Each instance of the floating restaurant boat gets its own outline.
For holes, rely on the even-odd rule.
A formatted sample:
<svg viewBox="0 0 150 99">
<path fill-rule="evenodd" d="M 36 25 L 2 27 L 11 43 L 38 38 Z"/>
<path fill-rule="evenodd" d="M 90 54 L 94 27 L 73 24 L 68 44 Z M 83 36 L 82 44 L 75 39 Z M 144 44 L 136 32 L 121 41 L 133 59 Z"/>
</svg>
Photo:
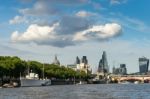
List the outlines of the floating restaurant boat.
<svg viewBox="0 0 150 99">
<path fill-rule="evenodd" d="M 40 86 L 46 86 L 51 85 L 51 80 L 49 79 L 39 79 L 39 78 L 38 74 L 32 72 L 30 73 L 23 78 L 22 76 L 20 79 L 21 87 L 27 87 Z"/>
<path fill-rule="evenodd" d="M 32 73 L 32 69 L 30 73 L 29 71 L 29 66 L 28 69 L 28 73 L 25 77 L 21 77 L 20 75 L 20 83 L 21 85 L 19 86 L 24 87 L 28 87 L 41 86 L 47 86 L 51 85 L 51 80 L 49 79 L 44 79 L 44 63 L 43 66 L 43 79 L 39 79 L 39 75 L 33 72 Z"/>
</svg>

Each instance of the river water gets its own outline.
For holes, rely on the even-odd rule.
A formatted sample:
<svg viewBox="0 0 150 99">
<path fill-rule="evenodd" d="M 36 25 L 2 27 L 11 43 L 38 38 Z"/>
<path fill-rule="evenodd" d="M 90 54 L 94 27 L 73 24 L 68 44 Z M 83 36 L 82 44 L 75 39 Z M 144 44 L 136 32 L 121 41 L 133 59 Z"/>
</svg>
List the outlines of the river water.
<svg viewBox="0 0 150 99">
<path fill-rule="evenodd" d="M 94 84 L 96 85 L 91 84 L 87 85 L 60 85 L 41 87 L 29 87 L 11 88 L 1 88 L 0 91 L 0 99 L 150 99 L 150 84 Z"/>
</svg>

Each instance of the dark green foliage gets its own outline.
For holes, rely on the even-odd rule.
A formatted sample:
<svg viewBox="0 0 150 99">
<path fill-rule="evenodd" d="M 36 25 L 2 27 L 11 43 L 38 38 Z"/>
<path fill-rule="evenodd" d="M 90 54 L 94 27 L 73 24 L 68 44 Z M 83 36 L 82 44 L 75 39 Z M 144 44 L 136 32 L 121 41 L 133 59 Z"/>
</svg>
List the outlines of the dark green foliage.
<svg viewBox="0 0 150 99">
<path fill-rule="evenodd" d="M 41 78 L 43 77 L 42 73 L 43 75 L 43 66 L 44 68 L 44 73 L 45 77 L 49 78 L 64 79 L 71 79 L 75 78 L 82 79 L 86 79 L 87 77 L 86 73 L 82 71 L 74 71 L 73 69 L 64 67 L 65 66 L 59 66 L 52 64 L 43 64 L 39 62 L 35 61 L 24 61 L 17 57 L 4 56 L 0 56 L 0 78 L 4 77 L 5 76 L 12 78 L 18 78 L 21 76 L 19 75 L 24 76 L 27 74 L 28 70 L 39 74 L 40 79 Z"/>
</svg>

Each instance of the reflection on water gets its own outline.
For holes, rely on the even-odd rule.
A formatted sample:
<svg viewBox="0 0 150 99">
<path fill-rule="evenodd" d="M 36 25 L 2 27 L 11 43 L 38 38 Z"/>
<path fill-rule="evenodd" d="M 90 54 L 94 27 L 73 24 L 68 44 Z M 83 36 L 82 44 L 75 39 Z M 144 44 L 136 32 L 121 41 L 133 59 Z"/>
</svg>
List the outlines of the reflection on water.
<svg viewBox="0 0 150 99">
<path fill-rule="evenodd" d="M 28 87 L 16 88 L 12 88 L 0 89 L 0 99 L 150 99 L 150 84 L 97 84 L 95 85 L 60 85 L 56 86 L 40 87 Z"/>
</svg>

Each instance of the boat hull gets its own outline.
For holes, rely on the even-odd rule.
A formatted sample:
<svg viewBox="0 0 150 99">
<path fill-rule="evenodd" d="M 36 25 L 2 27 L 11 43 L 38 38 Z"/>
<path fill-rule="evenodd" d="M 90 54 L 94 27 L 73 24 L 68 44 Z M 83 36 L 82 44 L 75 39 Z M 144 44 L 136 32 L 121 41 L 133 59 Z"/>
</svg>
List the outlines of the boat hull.
<svg viewBox="0 0 150 99">
<path fill-rule="evenodd" d="M 40 86 L 47 85 L 45 84 L 50 85 L 51 83 L 51 81 L 50 80 L 46 80 L 32 79 L 22 79 L 20 81 L 21 83 L 21 87 L 29 87 Z"/>
</svg>

